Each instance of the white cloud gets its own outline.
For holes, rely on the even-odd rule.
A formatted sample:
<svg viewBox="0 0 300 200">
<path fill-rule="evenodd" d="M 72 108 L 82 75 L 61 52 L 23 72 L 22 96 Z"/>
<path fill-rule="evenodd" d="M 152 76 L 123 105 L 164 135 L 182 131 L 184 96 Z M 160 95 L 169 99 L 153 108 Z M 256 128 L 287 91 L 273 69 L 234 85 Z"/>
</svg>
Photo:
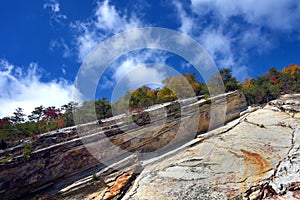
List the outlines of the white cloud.
<svg viewBox="0 0 300 200">
<path fill-rule="evenodd" d="M 50 41 L 49 47 L 50 51 L 54 51 L 57 48 L 61 49 L 63 53 L 63 57 L 66 58 L 71 56 L 72 55 L 72 51 L 68 44 L 67 44 L 63 38 L 61 38 L 59 39 Z"/>
<path fill-rule="evenodd" d="M 209 28 L 208 28 L 204 31 L 203 31 L 198 40 L 208 52 L 212 57 L 212 59 L 222 66 L 218 66 L 221 67 L 232 67 L 234 63 L 233 52 L 232 54 L 231 45 L 232 43 L 231 38 L 223 34 L 221 30 L 216 30 Z"/>
<path fill-rule="evenodd" d="M 110 5 L 108 0 L 106 0 L 102 3 L 99 3 L 98 6 L 95 16 L 97 17 L 95 24 L 98 29 L 107 31 L 113 33 L 117 33 L 126 30 L 134 28 L 139 27 L 141 24 L 140 20 L 136 18 L 134 14 L 131 16 L 127 16 L 125 15 L 121 16 L 113 5 Z"/>
<path fill-rule="evenodd" d="M 167 55 L 163 52 L 152 50 L 142 50 L 144 51 L 133 52 L 120 58 L 120 59 L 116 60 L 111 67 L 112 74 L 111 79 L 112 82 L 116 83 L 123 79 L 127 79 L 124 83 L 128 89 L 135 89 L 140 86 L 147 82 L 154 82 L 159 83 L 166 77 L 171 75 L 164 72 L 167 72 L 163 66 L 166 66 Z"/>
<path fill-rule="evenodd" d="M 194 24 L 193 18 L 189 17 L 185 11 L 182 6 L 182 4 L 177 1 L 173 1 L 173 3 L 175 6 L 179 15 L 179 18 L 181 22 L 181 27 L 178 29 L 183 33 L 189 35 L 191 35 L 192 30 L 195 23 Z"/>
<path fill-rule="evenodd" d="M 61 69 L 64 76 L 65 74 L 66 76 L 66 70 L 63 66 Z"/>
<path fill-rule="evenodd" d="M 114 6 L 110 4 L 109 0 L 105 0 L 104 2 L 98 4 L 94 15 L 96 19 L 86 22 L 78 21 L 71 26 L 79 31 L 76 41 L 77 40 L 78 55 L 79 61 L 83 61 L 90 52 L 102 41 L 108 37 L 123 31 L 125 31 L 144 26 L 141 20 L 137 18 L 134 12 L 129 16 L 127 15 L 122 15 Z"/>
<path fill-rule="evenodd" d="M 266 52 L 273 47 L 271 36 L 266 33 L 264 33 L 259 29 L 261 28 L 249 28 L 247 31 L 240 33 L 238 40 L 239 40 L 239 50 L 241 54 L 244 54 L 243 57 L 247 57 L 248 56 L 245 54 L 249 54 L 249 52 L 254 50 L 255 51 L 259 54 Z"/>
<path fill-rule="evenodd" d="M 48 2 L 44 3 L 44 6 L 43 4 L 44 9 L 50 9 L 51 11 L 56 13 L 60 11 L 60 5 L 58 1 L 54 0 L 49 0 Z"/>
<path fill-rule="evenodd" d="M 49 10 L 50 16 L 52 19 L 58 23 L 61 23 L 63 19 L 64 20 L 67 19 L 67 16 L 63 14 L 61 14 L 60 5 L 58 1 L 56 0 L 47 0 L 49 1 L 45 1 L 47 2 L 43 4 L 43 8 Z"/>
<path fill-rule="evenodd" d="M 133 58 L 129 58 L 121 62 L 120 66 L 117 70 L 112 76 L 115 83 L 113 89 L 112 100 L 115 101 L 124 95 L 127 91 L 132 90 L 145 85 L 155 88 L 163 86 L 162 80 L 167 77 L 174 76 L 178 76 L 180 73 L 174 69 L 160 62 L 156 63 L 149 63 L 145 64 L 140 60 Z"/>
<path fill-rule="evenodd" d="M 247 78 L 249 78 L 249 76 L 248 67 L 244 65 L 240 66 L 234 66 L 232 69 L 232 74 L 233 76 L 238 78 L 239 81 L 243 81 Z"/>
<path fill-rule="evenodd" d="M 120 80 L 125 79 L 126 81 L 126 88 L 131 89 L 135 89 L 144 85 L 151 83 L 161 84 L 161 82 L 164 78 L 168 76 L 164 71 L 162 67 L 158 66 L 154 67 L 150 67 L 146 65 L 132 65 L 135 67 L 130 70 L 127 70 L 123 77 L 117 80 Z M 133 63 L 127 62 L 123 64 L 126 65 L 131 65 L 135 63 Z"/>
<path fill-rule="evenodd" d="M 133 10 L 129 15 L 128 13 L 124 14 L 113 5 L 111 4 L 109 0 L 105 0 L 104 2 L 98 4 L 92 20 L 74 23 L 73 28 L 77 29 L 79 33 L 76 38 L 77 42 L 78 55 L 79 61 L 84 61 L 86 57 L 90 54 L 97 45 L 109 37 L 121 32 L 131 30 L 135 28 L 143 27 L 147 26 L 141 19 L 137 18 L 135 13 Z M 122 84 L 123 92 L 128 90 L 137 88 L 140 84 L 151 81 L 159 83 L 167 76 L 162 69 L 155 67 L 150 67 L 143 65 L 147 62 L 165 64 L 166 62 L 166 56 L 160 52 L 159 53 L 147 52 L 148 50 L 144 52 L 129 53 L 129 55 L 125 55 L 122 59 L 117 59 L 109 68 L 111 76 L 103 75 L 99 83 L 99 87 L 102 89 L 112 88 L 117 85 L 119 81 L 123 80 Z M 118 49 L 123 48 L 127 41 L 122 41 L 119 47 L 115 46 L 114 48 Z M 135 32 L 129 37 L 137 37 L 136 32 Z M 113 52 L 104 52 L 107 53 L 115 53 Z M 99 60 L 98 56 L 95 60 Z"/>
<path fill-rule="evenodd" d="M 231 0 L 191 0 L 191 7 L 194 12 L 201 16 L 203 16 L 211 12 L 219 16 L 226 24 L 230 17 L 239 16 L 243 17 L 245 21 L 250 24 L 268 27 L 268 28 L 280 30 L 290 30 L 299 27 L 300 13 L 300 2 L 292 0 L 264 0 L 260 1 L 246 0 L 241 1 Z"/>
<path fill-rule="evenodd" d="M 191 0 L 191 4 L 186 4 L 184 10 L 182 5 L 177 0 L 173 0 L 173 4 L 176 8 L 178 17 L 182 23 L 178 30 L 187 33 L 198 41 L 208 52 L 219 68 L 228 67 L 232 68 L 234 73 L 239 80 L 243 80 L 248 73 L 248 68 L 245 66 L 250 56 L 261 55 L 265 53 L 276 46 L 276 41 L 277 33 L 297 33 L 293 35 L 298 35 L 300 28 L 300 1 L 280 0 L 276 1 L 270 0 L 259 1 L 245 0 L 241 1 L 229 0 Z M 189 10 L 193 12 L 188 14 Z"/>
<path fill-rule="evenodd" d="M 0 60 L 0 102 L 1 108 L 0 113 L 0 117 L 10 116 L 17 107 L 23 108 L 26 114 L 30 114 L 32 110 L 36 107 L 41 105 L 45 106 L 54 106 L 59 107 L 73 99 L 73 85 L 63 79 L 56 80 L 52 80 L 48 82 L 43 82 L 41 79 L 42 74 L 39 71 L 37 64 L 33 63 L 29 64 L 27 70 L 18 67 L 11 64 L 5 60 Z"/>
<path fill-rule="evenodd" d="M 78 58 L 80 62 L 85 61 L 83 60 L 87 57 L 100 41 L 100 37 L 99 39 L 95 34 L 93 30 L 89 30 L 85 27 L 83 25 L 80 27 L 84 27 L 84 28 L 82 32 L 84 32 L 78 36 L 76 40 L 77 40 Z"/>
<path fill-rule="evenodd" d="M 221 68 L 225 67 L 228 68 L 232 68 L 236 61 L 234 57 L 234 53 L 232 49 L 233 44 L 234 40 L 229 33 L 225 32 L 223 27 L 221 24 L 217 24 L 211 23 L 209 26 L 201 27 L 202 21 L 206 21 L 205 17 L 202 18 L 198 16 L 198 17 L 192 15 L 188 15 L 186 11 L 183 8 L 182 4 L 175 0 L 173 2 L 174 6 L 175 5 L 179 18 L 181 22 L 181 26 L 179 28 L 180 31 L 185 33 L 189 35 L 195 39 L 208 53 L 217 65 L 217 66 Z M 208 8 L 202 7 L 204 13 L 208 12 Z"/>
</svg>

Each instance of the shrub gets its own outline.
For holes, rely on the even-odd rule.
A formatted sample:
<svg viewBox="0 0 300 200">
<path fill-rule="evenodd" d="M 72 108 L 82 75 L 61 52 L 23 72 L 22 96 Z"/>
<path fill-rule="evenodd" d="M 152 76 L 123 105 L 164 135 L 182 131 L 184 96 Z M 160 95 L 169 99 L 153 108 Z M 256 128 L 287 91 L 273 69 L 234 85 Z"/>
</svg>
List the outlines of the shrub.
<svg viewBox="0 0 300 200">
<path fill-rule="evenodd" d="M 28 160 L 30 158 L 32 151 L 32 145 L 33 144 L 29 143 L 24 146 L 24 151 L 23 149 L 22 155 L 25 156 L 26 159 Z"/>
</svg>

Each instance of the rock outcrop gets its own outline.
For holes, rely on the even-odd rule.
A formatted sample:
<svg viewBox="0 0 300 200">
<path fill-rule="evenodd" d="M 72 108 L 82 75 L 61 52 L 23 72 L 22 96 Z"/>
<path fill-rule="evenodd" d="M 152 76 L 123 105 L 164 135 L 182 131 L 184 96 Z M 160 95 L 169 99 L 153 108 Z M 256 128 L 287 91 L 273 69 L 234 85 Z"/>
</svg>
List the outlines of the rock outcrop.
<svg viewBox="0 0 300 200">
<path fill-rule="evenodd" d="M 300 122 L 299 115 L 300 95 L 285 95 L 263 107 L 250 107 L 244 112 L 245 102 L 240 93 L 234 92 L 213 99 L 181 102 L 180 113 L 171 103 L 160 106 L 148 110 L 146 116 L 147 123 L 143 123 L 143 119 L 135 118 L 138 124 L 128 120 L 126 115 L 112 119 L 105 120 L 100 126 L 97 122 L 86 124 L 75 128 L 69 128 L 61 131 L 44 134 L 34 140 L 25 142 L 31 143 L 32 152 L 28 155 L 23 153 L 29 145 L 23 144 L 16 147 L 1 151 L 2 158 L 7 158 L 0 166 L 0 193 L 2 199 L 12 199 L 18 197 L 22 199 L 29 199 L 35 196 L 35 199 L 87 199 L 239 199 L 300 199 Z M 218 113 L 224 111 L 227 115 L 222 119 L 218 117 Z M 196 129 L 197 137 L 191 133 L 187 138 L 188 131 Z M 211 101 L 218 102 L 211 113 Z M 117 147 L 122 150 L 115 151 L 112 146 Z M 111 158 L 101 163 L 102 158 Z M 162 151 L 167 145 L 172 147 Z M 212 118 L 217 121 L 209 123 Z M 113 146 L 107 145 L 108 141 Z M 229 123 L 223 125 L 224 121 Z M 151 120 L 149 125 L 149 116 Z"/>
<path fill-rule="evenodd" d="M 174 151 L 152 160 L 143 161 L 144 169 L 136 180 L 132 189 L 126 195 L 123 199 L 299 199 L 300 167 L 299 161 L 300 157 L 299 153 L 300 143 L 300 120 L 295 117 L 295 113 L 291 114 L 286 108 L 276 107 L 273 105 L 286 105 L 287 102 L 280 104 L 272 102 L 263 108 L 249 109 L 250 112 L 245 112 L 242 117 L 233 121 L 222 127 L 201 135 L 196 139 L 179 148 Z M 299 99 L 296 100 L 297 95 L 291 96 L 296 103 L 290 105 L 298 106 Z M 285 96 L 280 100 L 290 100 Z"/>
<path fill-rule="evenodd" d="M 0 151 L 1 162 L 0 167 L 0 195 L 2 199 L 11 199 L 18 198 L 25 199 L 40 194 L 47 194 L 56 198 L 68 198 L 75 195 L 74 199 L 90 198 L 90 193 L 94 194 L 94 197 L 108 199 L 122 197 L 144 165 L 137 160 L 132 160 L 125 166 L 121 164 L 111 168 L 115 163 L 119 163 L 128 156 L 141 156 L 140 160 L 146 160 L 176 149 L 185 143 L 195 138 L 196 134 L 221 126 L 226 122 L 238 117 L 240 112 L 245 108 L 246 104 L 242 94 L 238 92 L 232 92 L 206 100 L 193 98 L 167 104 L 146 110 L 150 114 L 151 123 L 134 123 L 134 120 L 128 120 L 128 116 L 124 115 L 106 121 L 100 125 L 96 122 L 82 125 L 40 135 L 25 141 L 17 146 Z M 80 194 L 85 190 L 90 191 L 88 195 Z M 178 103 L 180 103 L 180 109 L 177 109 Z M 95 174 L 93 182 L 93 179 L 92 174 Z M 110 176 L 112 180 L 108 181 Z"/>
</svg>

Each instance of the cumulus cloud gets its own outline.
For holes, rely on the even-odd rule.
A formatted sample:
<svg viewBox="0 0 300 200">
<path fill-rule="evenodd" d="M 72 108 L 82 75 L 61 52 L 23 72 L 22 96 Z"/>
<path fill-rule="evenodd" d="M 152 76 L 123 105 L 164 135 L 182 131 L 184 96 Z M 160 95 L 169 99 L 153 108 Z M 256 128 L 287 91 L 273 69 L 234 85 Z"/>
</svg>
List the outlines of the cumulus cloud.
<svg viewBox="0 0 300 200">
<path fill-rule="evenodd" d="M 168 56 L 166 53 L 158 51 L 146 49 L 136 52 L 132 52 L 128 54 L 122 56 L 114 62 L 109 66 L 105 75 L 101 77 L 99 84 L 100 89 L 113 89 L 119 91 L 117 96 L 113 97 L 115 101 L 129 90 L 135 89 L 144 85 L 150 84 L 155 85 L 162 85 L 162 80 L 167 77 L 171 76 L 175 74 L 168 69 L 166 62 Z"/>
<path fill-rule="evenodd" d="M 82 31 L 82 34 L 78 35 L 78 37 L 76 39 L 77 44 L 77 48 L 78 58 L 80 62 L 84 61 L 84 60 L 91 52 L 101 40 L 101 37 L 96 35 L 96 34 L 94 30 L 90 30 L 82 24 L 81 27 Z"/>
<path fill-rule="evenodd" d="M 179 18 L 181 22 L 181 25 L 179 29 L 182 33 L 189 35 L 191 35 L 192 30 L 195 23 L 194 24 L 193 18 L 189 17 L 188 15 L 183 8 L 182 4 L 177 1 L 173 1 L 173 3 L 175 6 L 179 15 Z"/>
<path fill-rule="evenodd" d="M 131 54 L 125 55 L 116 61 L 112 66 L 112 70 L 113 74 L 112 76 L 113 80 L 118 81 L 132 70 L 138 67 L 140 67 L 146 63 L 154 63 L 163 65 L 166 64 L 166 61 L 168 57 L 164 52 L 152 50 L 141 50 L 143 51 L 131 52 Z M 144 68 L 145 72 L 145 75 L 150 74 L 154 71 L 150 68 Z M 132 79 L 134 80 L 137 78 L 136 75 L 132 74 Z M 149 73 L 147 73 L 147 69 L 149 69 Z"/>
<path fill-rule="evenodd" d="M 205 49 L 218 66 L 222 68 L 225 67 L 232 67 L 235 61 L 234 54 L 232 50 L 233 40 L 229 34 L 224 32 L 223 26 L 220 24 L 215 24 L 213 23 L 209 26 L 201 26 L 205 18 L 196 17 L 192 15 L 188 15 L 186 10 L 183 7 L 181 3 L 177 1 L 173 1 L 178 14 L 178 16 L 181 22 L 181 26 L 179 28 L 180 31 L 189 35 L 193 38 L 197 40 L 201 46 Z M 208 9 L 204 9 L 205 13 Z"/>
<path fill-rule="evenodd" d="M 102 41 L 108 37 L 118 33 L 124 31 L 144 26 L 141 20 L 137 18 L 134 12 L 130 15 L 121 14 L 114 6 L 110 4 L 109 0 L 105 0 L 104 2 L 96 4 L 98 5 L 94 14 L 95 19 L 88 21 L 78 21 L 72 24 L 72 27 L 76 29 L 79 33 L 76 39 L 77 43 L 78 55 L 79 61 L 83 61 L 86 57 L 96 46 L 98 44 Z"/>
<path fill-rule="evenodd" d="M 144 56 L 138 57 L 130 55 L 123 59 L 115 63 L 112 67 L 113 72 L 111 77 L 113 82 L 112 86 L 114 91 L 113 93 L 112 100 L 115 101 L 126 93 L 126 91 L 135 89 L 144 85 L 146 85 L 155 88 L 163 86 L 162 80 L 167 77 L 174 76 L 178 76 L 180 73 L 166 64 L 167 57 L 164 53 L 154 52 L 143 52 L 138 54 Z"/>
<path fill-rule="evenodd" d="M 299 33 L 300 27 L 300 2 L 291 0 L 280 0 L 276 1 L 270 0 L 259 1 L 255 2 L 251 0 L 236 1 L 232 0 L 191 0 L 191 3 L 186 5 L 186 9 L 176 0 L 172 0 L 177 11 L 177 15 L 181 22 L 181 26 L 177 30 L 187 33 L 194 38 L 206 49 L 218 66 L 219 68 L 228 67 L 233 69 L 233 73 L 237 75 L 239 80 L 243 80 L 248 73 L 248 69 L 245 65 L 250 54 L 252 56 L 256 54 L 260 55 L 273 48 L 276 44 L 276 32 L 284 32 L 288 33 L 293 32 Z M 192 14 L 187 15 L 187 10 L 192 11 Z"/>
<path fill-rule="evenodd" d="M 210 12 L 212 12 L 220 17 L 224 22 L 228 22 L 230 17 L 241 16 L 244 20 L 250 24 L 256 25 L 263 26 L 273 29 L 286 30 L 290 30 L 300 26 L 300 2 L 292 0 L 265 0 L 261 1 L 245 0 L 241 1 L 229 0 L 191 0 L 191 6 L 194 12 L 201 16 L 208 14 Z"/>
<path fill-rule="evenodd" d="M 125 63 L 124 61 L 120 67 L 119 73 L 121 69 L 123 73 L 120 77 L 118 72 L 117 77 L 118 75 L 118 78 L 114 79 L 118 81 L 123 80 L 124 86 L 126 86 L 127 90 L 123 90 L 126 91 L 131 89 L 135 89 L 147 83 L 151 83 L 162 84 L 161 82 L 164 78 L 168 76 L 161 65 L 152 66 L 148 66 L 145 64 L 138 64 L 133 60 L 126 60 L 126 61 Z"/>
<path fill-rule="evenodd" d="M 234 63 L 233 52 L 232 54 L 231 45 L 232 43 L 231 38 L 226 35 L 220 30 L 216 30 L 209 28 L 208 28 L 204 31 L 203 31 L 198 40 L 200 41 L 200 42 L 212 57 L 213 60 L 217 61 L 219 65 L 222 65 L 219 67 L 232 67 Z"/>
<path fill-rule="evenodd" d="M 41 105 L 45 106 L 54 106 L 59 107 L 67 103 L 73 99 L 73 85 L 67 81 L 63 79 L 55 79 L 48 82 L 41 81 L 42 75 L 39 69 L 38 65 L 35 63 L 30 63 L 26 70 L 12 64 L 5 60 L 0 60 L 0 103 L 1 107 L 0 112 L 0 117 L 10 116 L 17 107 L 23 108 L 26 114 L 30 114 L 32 110 L 36 107 Z"/>
<path fill-rule="evenodd" d="M 122 97 L 126 92 L 130 90 L 135 89 L 144 85 L 152 86 L 156 88 L 163 85 L 161 81 L 166 77 L 171 75 L 169 71 L 165 67 L 164 65 L 149 65 L 147 64 L 135 65 L 135 61 L 131 60 L 128 60 L 120 67 L 125 68 L 129 69 L 131 70 L 126 70 L 124 74 L 117 81 L 114 87 L 114 90 L 112 96 L 112 100 L 115 101 Z"/>
<path fill-rule="evenodd" d="M 121 32 L 130 30 L 141 27 L 145 27 L 146 25 L 141 19 L 137 18 L 135 12 L 133 11 L 129 14 L 123 13 L 119 10 L 117 10 L 115 6 L 111 4 L 109 0 L 105 0 L 104 2 L 98 4 L 94 14 L 94 18 L 88 21 L 78 21 L 72 24 L 73 28 L 77 29 L 78 33 L 76 40 L 77 42 L 78 55 L 79 61 L 84 61 L 86 58 L 98 44 L 113 35 Z M 125 55 L 121 58 L 114 61 L 109 70 L 108 74 L 102 76 L 98 86 L 102 89 L 113 88 L 122 80 L 122 86 L 124 92 L 130 89 L 134 89 L 146 82 L 154 82 L 160 84 L 162 79 L 164 79 L 167 75 L 162 68 L 144 65 L 147 63 L 154 63 L 165 64 L 166 62 L 167 56 L 161 52 L 149 52 L 149 50 L 133 52 L 129 55 Z M 135 32 L 130 37 L 136 37 Z"/>
<path fill-rule="evenodd" d="M 109 4 L 109 0 L 105 0 L 103 3 L 99 3 L 98 6 L 95 16 L 97 17 L 95 24 L 98 29 L 100 29 L 113 33 L 117 33 L 126 30 L 138 27 L 141 25 L 141 21 L 136 17 L 134 13 L 130 16 L 125 15 L 121 16 L 120 12 L 119 14 L 118 12 L 114 6 Z"/>
</svg>

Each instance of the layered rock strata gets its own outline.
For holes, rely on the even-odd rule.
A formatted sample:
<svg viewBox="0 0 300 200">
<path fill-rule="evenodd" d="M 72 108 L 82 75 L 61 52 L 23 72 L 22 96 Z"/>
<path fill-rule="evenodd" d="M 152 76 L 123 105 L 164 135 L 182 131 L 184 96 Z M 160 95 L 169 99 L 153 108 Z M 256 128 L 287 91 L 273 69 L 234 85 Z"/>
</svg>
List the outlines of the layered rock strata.
<svg viewBox="0 0 300 200">
<path fill-rule="evenodd" d="M 286 103 L 279 104 L 275 102 L 272 102 L 263 108 L 251 108 L 239 118 L 221 127 L 207 133 L 198 136 L 198 138 L 169 153 L 151 160 L 143 161 L 144 169 L 136 180 L 132 189 L 126 195 L 124 199 L 210 199 L 299 199 L 300 167 L 299 161 L 300 157 L 299 151 L 300 147 L 300 120 L 294 117 L 297 116 L 279 105 L 286 105 Z M 298 106 L 298 105 L 295 96 L 291 96 L 296 103 L 289 103 L 289 106 Z M 285 95 L 281 100 L 290 102 Z"/>
<path fill-rule="evenodd" d="M 94 122 L 44 134 L 38 136 L 27 140 L 17 146 L 4 150 L 0 152 L 1 161 L 0 168 L 0 196 L 4 199 L 25 198 L 29 198 L 38 194 L 63 195 L 64 191 L 63 189 L 74 182 L 98 172 L 107 168 L 111 165 L 131 155 L 142 155 L 143 159 L 147 157 L 154 157 L 175 149 L 185 143 L 195 138 L 196 134 L 212 129 L 218 126 L 222 126 L 224 122 L 229 121 L 239 116 L 239 114 L 246 106 L 245 100 L 240 92 L 232 92 L 206 100 L 194 98 L 154 107 L 144 111 L 149 113 L 151 121 L 150 123 L 140 124 L 124 115 L 120 117 L 106 120 L 105 123 L 100 125 L 96 122 Z M 110 190 L 110 194 L 106 192 L 106 196 L 115 196 L 123 191 L 127 186 L 116 186 L 132 180 L 136 177 L 138 167 L 133 170 L 122 170 L 122 175 L 115 177 L 116 187 L 108 186 L 115 188 Z M 105 179 L 110 173 L 104 175 L 100 175 L 101 179 Z M 222 118 L 218 118 L 218 113 L 223 113 Z M 132 166 L 137 165 L 137 162 L 132 162 Z M 212 118 L 217 119 L 210 123 Z M 211 105 L 215 105 L 212 109 Z M 112 169 L 111 174 L 114 174 Z M 179 110 L 178 103 L 180 104 Z"/>
</svg>

